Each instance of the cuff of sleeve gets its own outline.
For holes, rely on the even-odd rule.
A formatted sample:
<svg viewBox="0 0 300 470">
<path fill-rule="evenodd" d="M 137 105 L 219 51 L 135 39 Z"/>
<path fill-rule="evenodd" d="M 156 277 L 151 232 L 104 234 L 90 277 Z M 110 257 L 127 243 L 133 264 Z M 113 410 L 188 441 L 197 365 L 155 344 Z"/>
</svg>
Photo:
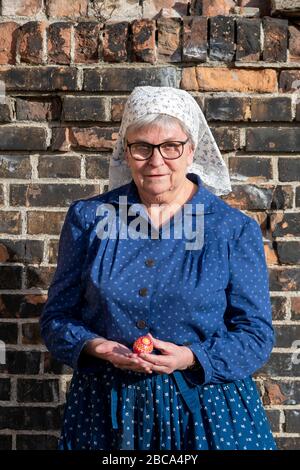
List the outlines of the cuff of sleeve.
<svg viewBox="0 0 300 470">
<path fill-rule="evenodd" d="M 212 367 L 208 356 L 200 342 L 192 343 L 188 346 L 192 351 L 195 355 L 201 367 L 200 369 L 196 370 L 190 369 L 186 369 L 182 371 L 185 375 L 187 379 L 188 379 L 193 383 L 199 385 L 199 384 L 204 385 L 210 382 L 212 377 Z"/>
<path fill-rule="evenodd" d="M 99 335 L 92 333 L 87 333 L 85 337 L 80 341 L 78 343 L 75 348 L 72 361 L 72 365 L 73 369 L 77 369 L 82 361 L 83 359 L 82 354 L 81 354 L 84 347 L 88 341 L 94 339 L 99 338 Z"/>
</svg>

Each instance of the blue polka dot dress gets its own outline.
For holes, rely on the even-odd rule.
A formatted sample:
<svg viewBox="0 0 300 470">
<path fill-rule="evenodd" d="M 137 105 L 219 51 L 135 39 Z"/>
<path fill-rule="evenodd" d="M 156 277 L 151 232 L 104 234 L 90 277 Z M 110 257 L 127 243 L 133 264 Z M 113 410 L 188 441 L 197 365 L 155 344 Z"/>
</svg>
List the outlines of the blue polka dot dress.
<svg viewBox="0 0 300 470">
<path fill-rule="evenodd" d="M 276 446 L 257 388 L 252 376 L 268 359 L 274 343 L 267 268 L 260 228 L 256 221 L 228 204 L 204 187 L 199 176 L 189 172 L 186 177 L 198 185 L 198 189 L 189 201 L 158 229 L 153 226 L 147 212 L 143 207 L 134 181 L 101 195 L 73 202 L 68 210 L 60 237 L 57 267 L 40 320 L 42 336 L 50 352 L 60 361 L 74 368 L 66 403 L 58 448 L 62 450 L 233 450 L 274 450 Z M 110 362 L 86 355 L 81 351 L 88 340 L 101 336 L 132 348 L 134 340 L 149 332 L 158 339 L 189 347 L 197 357 L 198 368 L 194 370 L 175 370 L 172 374 L 140 373 L 114 367 Z"/>
</svg>

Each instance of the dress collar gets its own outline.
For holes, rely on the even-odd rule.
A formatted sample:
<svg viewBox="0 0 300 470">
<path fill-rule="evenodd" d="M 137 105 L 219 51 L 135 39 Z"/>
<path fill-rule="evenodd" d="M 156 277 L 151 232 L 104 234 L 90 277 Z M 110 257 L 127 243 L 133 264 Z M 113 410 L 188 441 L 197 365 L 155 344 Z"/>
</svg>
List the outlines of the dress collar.
<svg viewBox="0 0 300 470">
<path fill-rule="evenodd" d="M 202 204 L 201 212 L 206 214 L 215 212 L 215 195 L 205 188 L 199 175 L 194 173 L 187 173 L 186 176 L 189 180 L 197 184 L 198 185 L 198 189 L 191 199 L 186 203 L 186 207 L 189 213 L 195 214 L 199 214 L 199 206 L 196 204 Z M 124 204 L 128 205 L 135 204 L 142 204 L 136 184 L 132 178 L 130 182 L 122 187 L 124 189 L 120 192 L 120 188 L 116 188 L 113 193 L 109 199 L 109 202 L 119 204 L 117 205 Z M 120 195 L 122 197 L 119 201 Z M 204 212 L 202 212 L 203 208 Z"/>
</svg>

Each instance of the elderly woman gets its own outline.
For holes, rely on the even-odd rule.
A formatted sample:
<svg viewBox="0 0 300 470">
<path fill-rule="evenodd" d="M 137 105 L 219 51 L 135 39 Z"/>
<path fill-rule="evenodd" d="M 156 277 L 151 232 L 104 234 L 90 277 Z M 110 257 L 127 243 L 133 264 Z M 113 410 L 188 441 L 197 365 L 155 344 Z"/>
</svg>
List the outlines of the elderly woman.
<svg viewBox="0 0 300 470">
<path fill-rule="evenodd" d="M 78 200 L 70 204 L 61 233 L 57 267 L 41 319 L 41 331 L 47 347 L 56 358 L 74 369 L 67 400 L 58 448 L 106 450 L 129 449 L 157 450 L 252 449 L 277 449 L 252 374 L 268 360 L 274 342 L 267 270 L 260 228 L 256 221 L 217 197 L 231 191 L 228 171 L 201 110 L 194 98 L 187 92 L 170 87 L 139 86 L 135 88 L 127 100 L 109 171 L 109 191 L 91 198 Z M 144 336 L 154 344 L 153 352 L 133 353 L 134 340 Z"/>
</svg>

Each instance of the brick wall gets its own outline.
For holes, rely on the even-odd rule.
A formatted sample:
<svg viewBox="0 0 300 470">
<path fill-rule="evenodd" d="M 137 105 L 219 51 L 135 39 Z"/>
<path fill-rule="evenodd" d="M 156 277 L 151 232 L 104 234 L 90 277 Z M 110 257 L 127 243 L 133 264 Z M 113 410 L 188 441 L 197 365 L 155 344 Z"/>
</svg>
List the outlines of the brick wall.
<svg viewBox="0 0 300 470">
<path fill-rule="evenodd" d="M 279 446 L 283 449 L 300 449 L 300 419 L 299 360 L 292 358 L 294 341 L 300 340 L 300 240 L 299 236 L 300 218 L 300 21 L 295 2 L 242 0 L 162 2 L 156 1 L 126 2 L 75 0 L 2 0 L 0 23 L 0 84 L 6 88 L 0 104 L 0 338 L 6 345 L 6 364 L 0 365 L 0 449 L 55 449 L 71 370 L 54 360 L 41 343 L 38 321 L 55 267 L 59 235 L 68 205 L 75 199 L 90 196 L 107 190 L 109 156 L 114 144 L 126 98 L 135 85 L 170 85 L 187 90 L 196 98 L 207 118 L 231 173 L 233 192 L 225 200 L 257 220 L 261 224 L 270 274 L 270 284 L 277 341 L 270 360 L 255 376 Z"/>
</svg>

